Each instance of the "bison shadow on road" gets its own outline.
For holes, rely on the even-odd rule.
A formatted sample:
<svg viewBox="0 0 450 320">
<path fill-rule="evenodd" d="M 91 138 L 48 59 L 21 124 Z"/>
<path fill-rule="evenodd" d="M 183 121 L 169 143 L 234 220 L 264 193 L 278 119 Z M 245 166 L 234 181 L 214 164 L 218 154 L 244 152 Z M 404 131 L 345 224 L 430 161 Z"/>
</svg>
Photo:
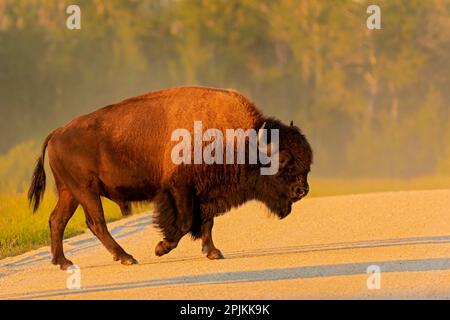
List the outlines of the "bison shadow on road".
<svg viewBox="0 0 450 320">
<path fill-rule="evenodd" d="M 185 276 L 108 284 L 104 284 L 84 287 L 80 290 L 66 290 L 68 289 L 39 291 L 4 295 L 0 296 L 0 299 L 21 299 L 52 298 L 91 293 L 96 293 L 167 286 L 194 285 L 206 285 L 285 280 L 329 277 L 338 276 L 348 276 L 366 274 L 368 265 L 376 265 L 380 267 L 381 272 L 412 272 L 442 270 L 450 270 L 450 259 L 446 258 L 382 261 L 371 261 L 359 263 L 337 264 L 296 267 L 219 273 Z M 430 244 L 450 244 L 450 236 L 437 236 L 435 237 L 424 237 L 378 240 L 315 245 L 309 245 L 246 251 L 232 252 L 227 255 L 227 259 L 258 257 L 267 255 L 288 254 L 307 252 L 367 248 L 375 248 L 391 246 L 396 246 Z M 195 260 L 200 258 L 193 258 L 169 259 L 144 263 L 149 264 L 174 263 L 178 261 Z M 97 268 L 101 266 L 92 266 L 87 268 Z"/>
</svg>

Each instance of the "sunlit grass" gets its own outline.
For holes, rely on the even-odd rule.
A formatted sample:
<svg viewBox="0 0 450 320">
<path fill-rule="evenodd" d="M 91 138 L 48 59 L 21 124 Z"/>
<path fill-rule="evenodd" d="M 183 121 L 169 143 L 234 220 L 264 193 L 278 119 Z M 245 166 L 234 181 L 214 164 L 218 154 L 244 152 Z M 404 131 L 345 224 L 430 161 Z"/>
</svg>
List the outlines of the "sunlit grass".
<svg viewBox="0 0 450 320">
<path fill-rule="evenodd" d="M 414 190 L 437 189 L 450 189 L 450 176 L 448 177 L 421 177 L 409 179 L 375 178 L 355 178 L 351 179 L 317 178 L 313 178 L 309 179 L 310 189 L 309 197 L 314 197 L 338 195 L 354 194 L 391 191 Z"/>
<path fill-rule="evenodd" d="M 57 199 L 55 194 L 51 192 L 47 192 L 41 205 L 38 211 L 34 215 L 28 205 L 25 194 L 0 195 L 0 259 L 8 256 L 12 256 L 46 245 L 50 244 L 50 235 L 48 223 L 49 216 L 55 206 Z M 65 238 L 71 237 L 78 234 L 82 233 L 86 228 L 84 213 L 80 206 L 69 223 L 65 231 Z M 119 207 L 109 200 L 103 199 L 103 204 L 105 213 L 105 217 L 108 222 L 120 219 L 122 216 Z M 134 212 L 146 210 L 150 207 L 148 206 L 138 208 L 134 207 Z"/>
</svg>

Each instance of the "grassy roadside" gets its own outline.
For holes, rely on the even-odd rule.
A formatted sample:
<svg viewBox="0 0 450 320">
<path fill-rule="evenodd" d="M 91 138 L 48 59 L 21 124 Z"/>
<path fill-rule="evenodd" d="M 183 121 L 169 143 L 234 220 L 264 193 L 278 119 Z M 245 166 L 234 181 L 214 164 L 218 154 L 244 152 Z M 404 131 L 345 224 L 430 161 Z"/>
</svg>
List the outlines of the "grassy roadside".
<svg viewBox="0 0 450 320">
<path fill-rule="evenodd" d="M 32 214 L 27 202 L 25 193 L 18 193 L 10 195 L 0 194 L 0 259 L 19 254 L 49 244 L 50 235 L 48 225 L 48 218 L 56 203 L 56 195 L 48 190 L 38 212 Z M 425 177 L 406 180 L 385 179 L 377 178 L 341 179 L 334 179 L 314 178 L 310 179 L 310 197 L 314 197 L 363 193 L 389 191 L 450 188 L 450 177 Z M 70 221 L 65 232 L 65 239 L 81 233 L 86 229 L 84 214 L 79 207 L 74 216 Z M 103 202 L 106 218 L 108 222 L 122 218 L 119 208 L 112 201 L 104 200 Z M 145 208 L 134 208 L 134 212 L 140 211 L 150 208 L 146 206 Z"/>
<path fill-rule="evenodd" d="M 391 191 L 414 190 L 439 189 L 450 189 L 450 177 L 420 177 L 409 179 L 374 178 L 357 178 L 343 179 L 313 178 L 309 179 L 310 189 L 309 197 L 316 197 L 353 194 Z"/>
<path fill-rule="evenodd" d="M 47 192 L 39 209 L 34 215 L 31 211 L 26 200 L 26 194 L 0 195 L 0 259 L 10 256 L 14 256 L 50 243 L 50 234 L 48 224 L 48 218 L 56 203 L 57 199 L 55 194 L 51 192 Z M 69 223 L 65 231 L 65 238 L 72 237 L 85 231 L 86 229 L 84 214 L 80 206 Z M 115 221 L 122 217 L 119 207 L 109 200 L 102 199 L 107 222 Z M 149 208 L 147 206 L 140 208 L 134 208 L 134 212 L 141 211 Z"/>
</svg>

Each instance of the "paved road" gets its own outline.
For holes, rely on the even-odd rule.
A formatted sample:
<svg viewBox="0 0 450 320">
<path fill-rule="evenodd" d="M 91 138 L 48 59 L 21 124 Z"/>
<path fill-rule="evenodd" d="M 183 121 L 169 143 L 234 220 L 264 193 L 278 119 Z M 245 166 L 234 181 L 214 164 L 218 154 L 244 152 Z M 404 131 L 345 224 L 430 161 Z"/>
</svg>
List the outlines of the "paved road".
<svg viewBox="0 0 450 320">
<path fill-rule="evenodd" d="M 123 266 L 116 262 L 89 232 L 65 241 L 66 255 L 80 267 L 81 289 L 67 289 L 67 279 L 73 276 L 50 264 L 49 248 L 45 247 L 17 257 L 0 260 L 0 299 L 231 299 L 368 298 L 450 298 L 450 190 L 435 190 L 368 194 L 306 199 L 297 204 L 289 217 L 281 221 L 270 216 L 263 205 L 252 202 L 217 219 L 214 231 L 215 242 L 227 259 L 214 261 L 207 260 L 201 253 L 199 241 L 194 242 L 188 237 L 182 240 L 178 248 L 162 258 L 154 256 L 154 247 L 161 237 L 152 226 L 150 214 L 141 214 L 110 224 L 109 227 L 117 241 L 141 263 L 133 266 Z M 381 270 L 380 276 L 366 273 L 369 266 Z"/>
</svg>

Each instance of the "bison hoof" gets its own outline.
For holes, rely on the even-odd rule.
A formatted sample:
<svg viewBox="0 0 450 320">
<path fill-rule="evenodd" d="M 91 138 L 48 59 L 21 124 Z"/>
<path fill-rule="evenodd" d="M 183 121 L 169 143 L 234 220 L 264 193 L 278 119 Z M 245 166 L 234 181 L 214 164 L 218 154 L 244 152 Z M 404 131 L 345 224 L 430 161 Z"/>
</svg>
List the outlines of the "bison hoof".
<svg viewBox="0 0 450 320">
<path fill-rule="evenodd" d="M 57 259 L 53 258 L 55 259 L 52 259 L 52 264 L 57 265 L 59 265 L 61 270 L 65 271 L 66 270 L 71 266 L 73 265 L 72 261 L 69 260 L 65 258 L 61 258 Z"/>
<path fill-rule="evenodd" d="M 220 250 L 216 249 L 214 250 L 210 250 L 212 251 L 208 252 L 207 257 L 208 259 L 213 260 L 220 259 L 224 259 L 224 257 Z"/>
<path fill-rule="evenodd" d="M 157 256 L 161 256 L 170 252 L 173 248 L 167 241 L 160 241 L 155 248 L 155 255 Z"/>
<path fill-rule="evenodd" d="M 138 262 L 134 257 L 130 255 L 125 253 L 117 257 L 113 257 L 114 261 L 116 261 L 120 260 L 121 264 L 125 265 L 129 265 L 138 264 Z"/>
</svg>

